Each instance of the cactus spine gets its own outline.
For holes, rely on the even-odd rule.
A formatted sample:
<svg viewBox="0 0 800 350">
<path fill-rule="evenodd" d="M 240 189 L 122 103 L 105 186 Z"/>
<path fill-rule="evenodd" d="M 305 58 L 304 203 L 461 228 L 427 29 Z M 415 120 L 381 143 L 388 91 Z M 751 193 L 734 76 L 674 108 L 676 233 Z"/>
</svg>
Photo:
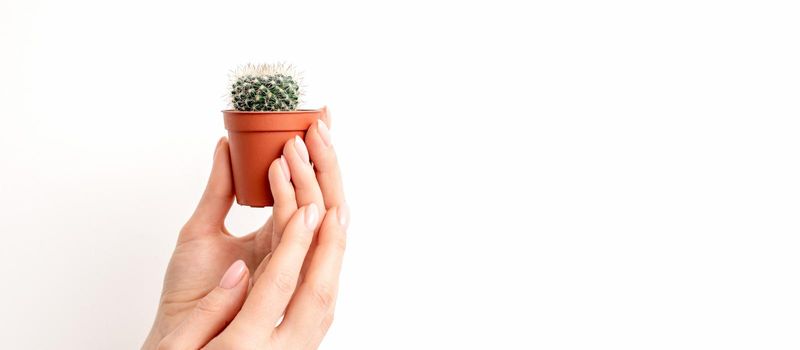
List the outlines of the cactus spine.
<svg viewBox="0 0 800 350">
<path fill-rule="evenodd" d="M 302 94 L 300 76 L 292 66 L 283 64 L 262 64 L 256 65 L 248 64 L 233 72 L 230 94 L 232 107 L 237 110 L 244 111 L 289 111 L 296 110 L 300 102 L 300 98 Z"/>
</svg>

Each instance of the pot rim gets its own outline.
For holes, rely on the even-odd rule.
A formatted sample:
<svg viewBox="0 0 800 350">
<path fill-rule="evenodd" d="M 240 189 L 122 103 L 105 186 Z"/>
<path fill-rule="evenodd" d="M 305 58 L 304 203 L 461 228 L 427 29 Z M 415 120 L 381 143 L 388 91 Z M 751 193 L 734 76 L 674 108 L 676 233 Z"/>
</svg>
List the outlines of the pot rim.
<svg viewBox="0 0 800 350">
<path fill-rule="evenodd" d="M 220 112 L 227 113 L 253 114 L 300 114 L 312 112 L 320 112 L 323 108 L 318 109 L 300 109 L 289 111 L 242 111 L 233 109 L 229 109 L 223 110 Z"/>
<path fill-rule="evenodd" d="M 326 107 L 319 109 L 315 109 L 288 111 L 251 111 L 223 110 L 224 124 L 226 129 L 230 132 L 279 131 L 304 131 L 317 119 L 321 119 L 327 112 Z"/>
</svg>

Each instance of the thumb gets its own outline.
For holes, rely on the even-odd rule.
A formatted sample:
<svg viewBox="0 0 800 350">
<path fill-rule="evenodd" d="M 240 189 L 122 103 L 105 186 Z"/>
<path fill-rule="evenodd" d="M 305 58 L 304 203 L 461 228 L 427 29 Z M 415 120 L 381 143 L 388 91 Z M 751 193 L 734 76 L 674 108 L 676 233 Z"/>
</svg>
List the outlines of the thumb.
<svg viewBox="0 0 800 350">
<path fill-rule="evenodd" d="M 228 269 L 223 276 L 219 285 L 199 301 L 188 317 L 159 343 L 158 349 L 198 349 L 204 346 L 221 332 L 229 322 L 233 319 L 240 309 L 245 299 L 249 284 L 248 269 L 245 263 L 241 260 L 237 260 Z"/>
<path fill-rule="evenodd" d="M 230 159 L 229 144 L 226 138 L 224 137 L 219 140 L 215 149 L 212 168 L 206 188 L 192 216 L 187 223 L 181 235 L 181 239 L 186 239 L 193 238 L 188 236 L 202 234 L 208 232 L 216 232 L 224 225 L 224 221 L 233 201 L 233 184 L 230 166 Z"/>
</svg>

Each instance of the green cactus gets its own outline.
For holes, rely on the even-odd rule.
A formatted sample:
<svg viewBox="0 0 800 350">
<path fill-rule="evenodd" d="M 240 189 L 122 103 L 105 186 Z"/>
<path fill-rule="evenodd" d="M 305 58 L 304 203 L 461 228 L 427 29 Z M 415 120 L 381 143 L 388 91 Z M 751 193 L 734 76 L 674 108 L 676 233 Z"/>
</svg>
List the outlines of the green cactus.
<svg viewBox="0 0 800 350">
<path fill-rule="evenodd" d="M 263 65 L 246 65 L 235 71 L 232 77 L 232 82 L 230 94 L 232 107 L 241 111 L 289 111 L 296 110 L 300 102 L 300 98 L 302 93 L 299 76 L 292 67 L 283 64 Z"/>
</svg>

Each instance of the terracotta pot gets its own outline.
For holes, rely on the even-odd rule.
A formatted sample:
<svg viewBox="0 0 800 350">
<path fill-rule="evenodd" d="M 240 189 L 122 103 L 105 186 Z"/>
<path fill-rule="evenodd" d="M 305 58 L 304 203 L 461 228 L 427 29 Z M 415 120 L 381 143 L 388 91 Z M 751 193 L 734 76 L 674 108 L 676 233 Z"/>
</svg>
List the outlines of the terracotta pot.
<svg viewBox="0 0 800 350">
<path fill-rule="evenodd" d="M 268 170 L 271 163 L 281 155 L 285 143 L 296 136 L 305 137 L 306 131 L 317 119 L 321 119 L 326 112 L 326 107 L 318 110 L 303 110 L 280 112 L 251 112 L 231 110 L 223 111 L 225 127 L 228 131 L 231 159 L 232 172 L 237 203 L 253 207 L 273 206 L 273 200 L 268 180 Z"/>
</svg>

